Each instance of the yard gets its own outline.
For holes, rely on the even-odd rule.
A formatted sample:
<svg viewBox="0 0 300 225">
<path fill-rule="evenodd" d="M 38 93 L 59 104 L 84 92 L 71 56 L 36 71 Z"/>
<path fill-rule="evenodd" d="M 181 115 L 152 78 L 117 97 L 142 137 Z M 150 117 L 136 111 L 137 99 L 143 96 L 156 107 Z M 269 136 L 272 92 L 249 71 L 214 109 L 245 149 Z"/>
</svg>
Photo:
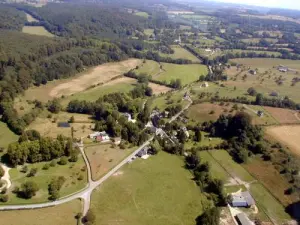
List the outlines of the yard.
<svg viewBox="0 0 300 225">
<path fill-rule="evenodd" d="M 184 168 L 184 163 L 182 159 L 175 155 L 171 155 L 161 151 L 157 156 L 151 156 L 148 160 L 138 159 L 130 164 L 128 164 L 114 176 L 113 176 L 97 190 L 93 192 L 92 197 L 91 207 L 95 212 L 97 216 L 96 223 L 103 225 L 113 224 L 132 225 L 138 225 L 142 224 L 147 225 L 153 224 L 160 225 L 178 225 L 180 224 L 191 225 L 195 224 L 195 218 L 203 212 L 203 206 L 208 204 L 207 200 L 196 185 L 192 178 L 192 174 Z"/>
<path fill-rule="evenodd" d="M 66 165 L 60 165 L 56 164 L 55 167 L 51 167 L 47 170 L 43 169 L 44 165 L 50 163 L 40 162 L 42 163 L 28 164 L 27 167 L 29 172 L 31 168 L 37 168 L 38 171 L 34 177 L 27 177 L 27 174 L 20 171 L 22 167 L 20 165 L 16 168 L 11 169 L 9 172 L 12 182 L 12 186 L 9 190 L 9 200 L 6 204 L 26 204 L 46 202 L 48 201 L 48 185 L 53 177 L 64 176 L 66 179 L 66 181 L 61 189 L 60 194 L 61 197 L 71 194 L 82 189 L 86 187 L 87 179 L 86 165 L 81 155 L 79 155 L 77 163 L 70 163 L 70 162 Z M 39 187 L 39 190 L 36 195 L 32 199 L 27 199 L 17 198 L 15 194 L 11 193 L 14 187 L 19 186 L 26 181 L 33 181 L 37 183 Z"/>
<path fill-rule="evenodd" d="M 58 114 L 52 114 L 51 118 L 47 118 L 50 113 L 46 112 L 42 112 L 27 128 L 28 131 L 33 129 L 38 131 L 43 136 L 51 137 L 56 138 L 58 134 L 68 137 L 72 137 L 72 126 L 73 128 L 73 132 L 74 138 L 85 138 L 92 132 L 94 125 L 92 120 L 89 115 L 61 112 Z M 74 123 L 70 123 L 70 127 L 58 127 L 58 122 L 68 122 L 73 115 L 74 119 Z"/>
<path fill-rule="evenodd" d="M 166 54 L 160 53 L 161 56 L 165 57 L 169 57 L 173 59 L 184 59 L 191 60 L 193 62 L 200 62 L 198 58 L 185 49 L 180 46 L 174 46 L 176 45 L 170 47 L 174 50 L 174 54 Z"/>
<path fill-rule="evenodd" d="M 124 149 L 120 149 L 118 146 L 114 146 L 111 144 L 98 144 L 96 145 L 86 146 L 85 151 L 91 166 L 92 176 L 93 180 L 98 180 L 127 156 L 135 150 L 135 148 Z"/>
<path fill-rule="evenodd" d="M 15 134 L 9 129 L 5 123 L 1 122 L 0 123 L 0 147 L 5 147 L 6 149 L 10 143 L 15 142 L 18 140 L 18 136 Z"/>
<path fill-rule="evenodd" d="M 5 225 L 40 225 L 41 223 L 44 225 L 76 225 L 77 223 L 75 217 L 82 209 L 80 200 L 73 200 L 72 202 L 66 203 L 58 206 L 41 209 L 29 210 L 4 211 L 0 211 L 1 221 L 5 221 Z"/>
</svg>

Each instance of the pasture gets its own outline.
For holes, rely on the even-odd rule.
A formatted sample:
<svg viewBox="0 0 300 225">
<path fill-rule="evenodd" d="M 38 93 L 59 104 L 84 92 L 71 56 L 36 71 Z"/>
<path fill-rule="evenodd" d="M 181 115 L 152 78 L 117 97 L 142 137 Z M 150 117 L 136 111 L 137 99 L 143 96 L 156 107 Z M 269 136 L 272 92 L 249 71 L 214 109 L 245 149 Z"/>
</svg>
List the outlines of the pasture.
<svg viewBox="0 0 300 225">
<path fill-rule="evenodd" d="M 58 98 L 62 96 L 69 96 L 76 93 L 84 91 L 94 86 L 101 85 L 106 83 L 128 71 L 134 68 L 142 62 L 138 59 L 129 59 L 124 61 L 111 63 L 106 63 L 87 70 L 73 77 L 63 80 L 57 80 L 53 81 L 41 86 L 37 87 L 33 87 L 25 91 L 24 98 L 26 100 L 34 100 L 36 99 L 45 102 L 49 100 L 54 98 Z"/>
<path fill-rule="evenodd" d="M 53 177 L 64 176 L 66 180 L 63 186 L 60 191 L 60 196 L 62 197 L 73 193 L 82 189 L 86 186 L 87 181 L 87 177 L 86 166 L 84 160 L 80 154 L 76 163 L 69 163 L 65 165 L 60 165 L 56 164 L 55 167 L 51 167 L 47 170 L 44 170 L 43 168 L 45 164 L 49 164 L 49 162 L 44 162 L 32 164 L 27 165 L 29 172 L 31 168 L 37 168 L 38 171 L 34 177 L 27 177 L 27 174 L 20 171 L 22 167 L 12 168 L 9 172 L 11 179 L 12 183 L 12 187 L 8 191 L 9 197 L 9 201 L 5 204 L 26 204 L 46 202 L 48 201 L 48 185 Z M 15 194 L 11 193 L 14 187 L 19 186 L 26 181 L 33 181 L 37 183 L 39 187 L 39 190 L 33 198 L 27 199 L 17 198 Z M 78 179 L 81 175 L 82 179 Z"/>
<path fill-rule="evenodd" d="M 257 44 L 261 41 L 259 40 L 263 40 L 260 38 L 251 38 L 249 39 L 241 39 L 241 41 L 247 43 Z M 262 38 L 265 40 L 270 43 L 274 44 L 278 42 L 278 39 L 274 38 Z"/>
<path fill-rule="evenodd" d="M 174 50 L 174 54 L 166 54 L 160 53 L 161 56 L 165 57 L 169 57 L 173 59 L 184 59 L 191 60 L 193 62 L 200 62 L 198 58 L 185 49 L 180 46 L 174 46 L 176 45 L 170 47 Z"/>
<path fill-rule="evenodd" d="M 9 144 L 17 141 L 18 140 L 18 136 L 11 131 L 4 122 L 0 122 L 0 147 L 4 147 L 4 148 L 8 147 Z"/>
<path fill-rule="evenodd" d="M 42 136 L 55 138 L 59 135 L 63 135 L 67 137 L 72 137 L 72 127 L 73 129 L 73 137 L 78 139 L 82 138 L 86 138 L 89 134 L 93 132 L 94 125 L 92 120 L 89 115 L 81 114 L 76 114 L 64 112 L 60 112 L 59 114 L 53 114 L 51 118 L 49 118 L 49 112 L 42 112 L 27 128 L 28 131 L 33 129 L 39 131 Z M 74 123 L 70 123 L 70 127 L 64 128 L 66 127 L 58 127 L 58 122 L 68 122 L 73 115 L 75 121 Z"/>
<path fill-rule="evenodd" d="M 36 35 L 44 36 L 48 37 L 52 37 L 56 36 L 46 30 L 43 26 L 25 26 L 22 28 L 22 32 L 27 34 Z"/>
<path fill-rule="evenodd" d="M 200 192 L 199 188 L 192 179 L 192 174 L 184 168 L 184 163 L 182 159 L 175 155 L 171 155 L 161 151 L 158 155 L 152 156 L 146 160 L 141 159 L 137 159 L 133 162 L 124 166 L 121 170 L 111 177 L 98 189 L 94 191 L 92 195 L 91 208 L 98 215 L 96 219 L 96 224 L 106 225 L 118 222 L 124 225 L 157 224 L 155 225 L 174 225 L 181 224 L 190 225 L 195 224 L 195 218 L 203 212 L 203 206 L 209 204 L 205 196 Z"/>
<path fill-rule="evenodd" d="M 205 75 L 208 73 L 207 68 L 206 66 L 198 64 L 192 64 L 182 65 L 166 63 L 162 63 L 160 64 L 156 62 L 147 60 L 146 63 L 142 64 L 136 71 L 138 75 L 139 74 L 145 73 L 151 76 L 153 80 L 162 81 L 169 83 L 173 80 L 180 79 L 182 83 L 182 85 L 186 85 L 191 83 L 197 81 L 201 75 Z"/>
<path fill-rule="evenodd" d="M 289 147 L 290 151 L 295 154 L 295 155 L 300 156 L 300 126 L 298 125 L 292 125 L 288 126 L 278 126 L 270 127 L 266 128 L 266 134 L 270 136 L 275 140 Z"/>
<path fill-rule="evenodd" d="M 242 59 L 235 59 L 230 61 L 242 65 L 240 68 L 233 66 L 229 69 L 225 71 L 228 76 L 228 81 L 224 83 L 226 86 L 234 88 L 234 87 L 244 89 L 244 93 L 246 93 L 246 90 L 251 87 L 255 88 L 256 91 L 263 94 L 267 97 L 271 97 L 271 95 L 278 95 L 278 97 L 283 97 L 287 96 L 296 102 L 300 102 L 300 98 L 298 90 L 299 83 L 293 84 L 293 78 L 300 78 L 299 71 L 300 73 L 300 61 L 277 59 L 266 58 L 262 59 L 256 58 L 246 58 Z M 286 73 L 283 73 L 277 70 L 277 67 L 281 65 L 286 66 L 292 70 Z M 251 70 L 257 69 L 257 74 L 253 75 L 248 72 L 250 67 Z M 263 63 L 261 63 L 263 59 Z"/>
<path fill-rule="evenodd" d="M 299 113 L 298 112 L 294 110 L 278 108 L 270 107 L 263 107 L 263 109 L 269 113 L 278 123 L 283 124 L 291 124 L 300 123 Z"/>
<path fill-rule="evenodd" d="M 178 92 L 171 92 L 164 94 L 166 95 L 158 96 L 156 97 L 149 100 L 149 101 L 151 108 L 152 109 L 157 108 L 161 110 L 163 110 L 169 106 L 177 105 L 178 104 L 182 105 L 182 107 L 186 106 L 188 103 L 188 102 L 183 100 L 183 97 L 185 92 L 184 91 L 180 91 Z"/>
<path fill-rule="evenodd" d="M 30 210 L 3 211 L 0 211 L 0 216 L 2 221 L 5 221 L 5 225 L 40 225 L 42 220 L 42 225 L 76 225 L 77 221 L 75 217 L 82 209 L 81 202 L 78 200 L 74 200 L 72 201 L 58 206 L 40 209 Z"/>
<path fill-rule="evenodd" d="M 126 149 L 121 149 L 117 146 L 115 146 L 111 143 L 107 143 L 109 144 L 104 144 L 90 145 L 92 146 L 86 145 L 85 152 L 91 165 L 92 177 L 93 180 L 97 180 L 99 179 L 108 172 L 128 155 L 134 151 L 136 149 L 132 148 Z"/>
</svg>

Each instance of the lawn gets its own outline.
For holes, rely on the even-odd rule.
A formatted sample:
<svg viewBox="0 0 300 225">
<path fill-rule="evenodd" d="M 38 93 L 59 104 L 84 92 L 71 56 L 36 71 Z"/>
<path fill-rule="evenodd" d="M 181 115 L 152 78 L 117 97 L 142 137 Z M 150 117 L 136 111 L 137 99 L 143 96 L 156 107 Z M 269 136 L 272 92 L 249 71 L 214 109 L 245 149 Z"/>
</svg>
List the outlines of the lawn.
<svg viewBox="0 0 300 225">
<path fill-rule="evenodd" d="M 86 187 L 87 179 L 87 173 L 85 168 L 86 166 L 84 161 L 81 155 L 76 163 L 70 163 L 70 162 L 66 165 L 58 165 L 57 163 L 55 167 L 51 167 L 47 170 L 42 169 L 46 163 L 44 162 L 32 164 L 27 165 L 29 173 L 31 168 L 37 168 L 38 170 L 37 174 L 33 177 L 27 177 L 27 174 L 20 172 L 21 167 L 14 168 L 9 171 L 12 183 L 12 186 L 9 191 L 9 200 L 7 204 L 26 204 L 46 202 L 48 201 L 48 185 L 53 177 L 64 176 L 66 179 L 66 181 L 61 189 L 60 194 L 61 197 L 71 194 L 82 189 Z M 11 190 L 16 186 L 20 187 L 22 183 L 27 181 L 33 181 L 37 183 L 40 189 L 35 196 L 31 199 L 27 199 L 17 198 L 15 194 L 11 193 Z M 82 175 L 82 180 L 77 179 Z"/>
<path fill-rule="evenodd" d="M 215 138 L 209 137 L 209 135 L 208 133 L 202 132 L 203 136 L 202 137 L 202 141 L 200 142 L 196 142 L 190 139 L 185 143 L 185 149 L 190 149 L 194 147 L 195 148 L 203 146 L 215 146 L 220 144 L 224 141 L 220 138 Z M 190 136 L 194 137 L 194 132 L 189 130 Z"/>
<path fill-rule="evenodd" d="M 184 168 L 184 162 L 179 156 L 171 155 L 161 151 L 157 156 L 151 156 L 148 160 L 138 159 L 130 164 L 128 164 L 119 172 L 117 176 L 113 176 L 97 190 L 93 192 L 92 196 L 91 207 L 95 212 L 97 216 L 96 221 L 97 224 L 105 225 L 118 223 L 124 225 L 150 225 L 154 224 L 159 225 L 177 225 L 181 224 L 190 225 L 195 224 L 195 218 L 203 212 L 203 206 L 209 204 L 208 201 L 200 191 L 200 190 L 192 179 L 192 174 Z"/>
<path fill-rule="evenodd" d="M 90 163 L 92 172 L 92 176 L 93 180 L 98 180 L 115 166 L 127 156 L 135 150 L 135 148 L 124 149 L 120 149 L 118 146 L 114 146 L 111 144 L 96 144 L 98 145 L 87 146 L 85 149 L 86 154 Z"/>
<path fill-rule="evenodd" d="M 162 63 L 160 64 L 156 62 L 147 60 L 145 64 L 144 62 L 136 71 L 138 75 L 139 74 L 145 73 L 149 75 L 151 75 L 153 80 L 161 81 L 165 81 L 169 84 L 171 80 L 181 79 L 182 85 L 186 85 L 191 83 L 197 81 L 201 75 L 206 75 L 208 72 L 207 67 L 203 65 L 197 64 L 190 64 L 182 65 L 166 63 Z M 161 69 L 160 67 L 161 64 Z"/>
<path fill-rule="evenodd" d="M 78 200 L 74 200 L 72 201 L 58 206 L 41 209 L 29 210 L 2 211 L 0 213 L 1 221 L 5 221 L 4 225 L 41 225 L 39 224 L 48 225 L 76 225 L 77 221 L 75 217 L 82 209 L 81 202 Z"/>
<path fill-rule="evenodd" d="M 160 53 L 161 56 L 165 57 L 169 57 L 173 59 L 184 59 L 191 60 L 193 62 L 200 62 L 198 58 L 185 49 L 180 46 L 174 46 L 176 45 L 170 47 L 174 50 L 174 54 L 166 54 Z"/>
<path fill-rule="evenodd" d="M 22 32 L 25 33 L 35 35 L 37 35 L 49 37 L 54 37 L 54 35 L 46 30 L 43 26 L 25 26 L 22 28 Z"/>
<path fill-rule="evenodd" d="M 44 110 L 27 128 L 27 130 L 33 129 L 38 131 L 43 136 L 55 138 L 60 134 L 67 137 L 71 137 L 71 128 L 73 126 L 73 132 L 74 138 L 79 138 L 83 137 L 84 138 L 88 136 L 92 132 L 94 126 L 93 121 L 90 117 L 90 115 L 80 114 L 73 113 L 61 112 L 57 114 L 53 114 L 51 118 L 48 118 L 48 115 L 52 115 Z M 70 123 L 70 127 L 66 128 L 62 127 L 58 127 L 58 122 L 68 122 L 72 116 L 75 118 L 74 123 Z"/>
<path fill-rule="evenodd" d="M 0 147 L 5 147 L 6 149 L 10 143 L 15 142 L 18 140 L 18 136 L 15 134 L 9 129 L 5 123 L 1 122 L 0 123 Z"/>
</svg>

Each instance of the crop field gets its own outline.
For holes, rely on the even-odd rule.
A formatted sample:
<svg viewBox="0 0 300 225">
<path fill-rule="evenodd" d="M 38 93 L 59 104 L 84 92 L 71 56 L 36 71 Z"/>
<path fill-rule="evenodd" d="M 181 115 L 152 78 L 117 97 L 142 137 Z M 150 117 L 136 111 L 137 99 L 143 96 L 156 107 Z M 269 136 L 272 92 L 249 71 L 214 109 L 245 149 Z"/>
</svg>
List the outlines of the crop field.
<svg viewBox="0 0 300 225">
<path fill-rule="evenodd" d="M 15 142 L 18 140 L 18 136 L 15 134 L 9 129 L 5 123 L 1 122 L 0 123 L 0 147 L 5 147 L 6 149 L 10 143 Z"/>
<path fill-rule="evenodd" d="M 292 195 L 286 195 L 284 194 L 287 189 L 291 187 L 287 179 L 280 175 L 279 171 L 277 170 L 271 162 L 267 162 L 257 157 L 256 157 L 249 160 L 251 161 L 246 164 L 244 164 L 244 167 L 257 179 L 270 190 L 272 190 L 272 194 L 276 196 L 281 202 L 284 206 L 287 206 L 292 203 L 296 196 Z"/>
<path fill-rule="evenodd" d="M 80 154 L 76 163 L 70 163 L 70 162 L 66 165 L 60 165 L 56 164 L 54 168 L 51 167 L 47 170 L 42 169 L 45 164 L 49 164 L 49 162 L 45 163 L 46 162 L 31 164 L 27 165 L 29 172 L 31 168 L 37 168 L 38 170 L 34 177 L 27 177 L 27 174 L 20 171 L 21 167 L 14 168 L 9 171 L 12 183 L 12 186 L 9 191 L 9 199 L 8 204 L 28 204 L 33 203 L 48 202 L 48 185 L 53 177 L 63 176 L 67 179 L 60 191 L 60 196 L 62 197 L 73 193 L 82 189 L 86 186 L 87 180 L 87 173 L 85 168 L 86 166 L 84 160 Z M 17 198 L 15 194 L 11 193 L 11 189 L 12 191 L 15 186 L 19 186 L 26 181 L 33 181 L 37 183 L 40 189 L 33 198 L 27 199 Z M 82 180 L 79 179 L 79 176 L 82 176 Z"/>
<path fill-rule="evenodd" d="M 271 36 L 271 37 L 275 38 L 279 37 L 277 38 L 281 38 L 283 35 L 281 31 L 273 31 L 261 30 L 263 31 L 258 31 L 255 33 L 259 33 L 257 34 L 262 35 L 264 32 Z"/>
<path fill-rule="evenodd" d="M 154 96 L 155 95 L 157 95 L 166 93 L 172 90 L 173 90 L 173 89 L 166 86 L 153 83 L 151 83 L 151 82 L 147 85 L 152 88 Z"/>
<path fill-rule="evenodd" d="M 127 156 L 135 150 L 134 148 L 126 149 L 121 149 L 117 146 L 113 146 L 112 144 L 96 144 L 98 145 L 87 146 L 89 145 L 86 146 L 85 151 L 91 166 L 93 180 L 98 180 Z"/>
<path fill-rule="evenodd" d="M 172 46 L 170 47 L 174 50 L 174 54 L 164 54 L 160 53 L 161 56 L 165 57 L 169 57 L 173 59 L 184 59 L 191 60 L 193 62 L 199 62 L 199 59 L 188 51 L 180 46 Z"/>
<path fill-rule="evenodd" d="M 252 43 L 256 44 L 260 42 L 261 38 L 252 38 L 248 39 L 241 39 L 242 42 L 248 43 Z M 278 39 L 272 38 L 265 38 L 263 39 L 269 42 L 269 43 L 273 43 L 274 44 L 278 42 Z"/>
<path fill-rule="evenodd" d="M 57 80 L 50 82 L 45 85 L 38 87 L 33 87 L 25 91 L 24 100 L 34 100 L 36 99 L 45 102 L 51 99 L 56 98 L 63 96 L 68 96 L 80 92 L 84 91 L 91 87 L 106 83 L 128 71 L 134 68 L 142 62 L 138 59 L 130 59 L 120 62 L 110 63 L 106 63 L 87 70 L 79 74 L 74 77 L 63 80 Z"/>
<path fill-rule="evenodd" d="M 298 112 L 294 110 L 278 108 L 268 107 L 263 107 L 271 116 L 281 124 L 289 124 L 300 123 L 300 116 Z"/>
<path fill-rule="evenodd" d="M 29 14 L 26 13 L 26 17 L 28 22 L 38 22 L 38 20 L 34 18 Z"/>
<path fill-rule="evenodd" d="M 64 112 L 60 112 L 59 114 L 52 114 L 52 118 L 48 118 L 49 113 L 43 112 L 38 118 L 27 127 L 27 131 L 33 129 L 38 131 L 43 136 L 55 138 L 60 134 L 70 138 L 72 135 L 71 131 L 71 127 L 73 127 L 73 132 L 74 138 L 85 138 L 92 132 L 94 125 L 92 120 L 89 115 L 80 114 L 76 114 Z M 73 115 L 76 122 L 70 124 L 69 128 L 58 127 L 57 122 L 68 122 Z"/>
<path fill-rule="evenodd" d="M 152 61 L 146 61 L 146 63 L 142 64 L 138 69 L 136 72 L 139 74 L 145 73 L 153 77 L 151 78 L 158 81 L 165 81 L 169 84 L 171 80 L 181 79 L 182 85 L 186 85 L 191 83 L 197 81 L 201 75 L 205 75 L 208 73 L 207 68 L 206 66 L 198 64 L 178 65 L 179 64 L 162 63 L 160 64 L 156 62 Z"/>
<path fill-rule="evenodd" d="M 0 217 L 3 222 L 4 220 L 6 225 L 40 225 L 42 220 L 42 225 L 76 225 L 77 223 L 75 217 L 82 209 L 80 200 L 73 200 L 73 201 L 58 206 L 41 209 L 29 210 L 4 211 L 0 211 Z"/>
<path fill-rule="evenodd" d="M 243 59 L 235 59 L 231 61 L 243 65 L 240 69 L 233 67 L 226 71 L 228 77 L 228 81 L 224 83 L 226 86 L 234 88 L 234 87 L 244 89 L 244 94 L 246 94 L 246 90 L 251 87 L 255 88 L 256 91 L 263 94 L 267 97 L 274 93 L 281 97 L 287 96 L 296 102 L 300 102 L 299 92 L 297 88 L 299 84 L 292 85 L 292 79 L 300 77 L 298 74 L 300 71 L 299 61 L 288 60 L 278 59 L 270 59 L 264 58 L 262 64 L 261 61 L 263 59 L 254 58 L 252 59 L 247 58 Z M 276 68 L 280 65 L 284 65 L 294 70 L 286 73 L 279 72 Z M 253 75 L 248 72 L 248 68 L 253 69 L 258 69 L 257 75 Z"/>
<path fill-rule="evenodd" d="M 93 192 L 92 196 L 91 207 L 97 215 L 96 224 L 100 224 L 105 225 L 118 223 L 124 225 L 156 224 L 157 225 L 176 225 L 181 224 L 190 225 L 195 224 L 195 218 L 203 212 L 202 205 L 208 204 L 206 199 L 192 179 L 192 174 L 184 168 L 184 163 L 182 159 L 175 155 L 171 155 L 161 151 L 157 156 L 151 156 L 148 160 L 137 159 L 130 164 L 128 164 L 108 180 L 97 190 Z"/>
<path fill-rule="evenodd" d="M 298 19 L 296 19 L 289 17 L 277 15 L 255 15 L 243 14 L 239 14 L 240 16 L 253 17 L 259 18 L 262 19 L 274 20 L 287 21 L 294 22 L 300 24 L 300 20 Z"/>
<path fill-rule="evenodd" d="M 240 105 L 244 110 L 246 112 L 250 115 L 252 116 L 252 120 L 253 124 L 260 125 L 274 125 L 279 123 L 279 121 L 268 111 L 267 111 L 265 107 L 254 105 L 244 105 L 246 106 Z M 257 113 L 259 111 L 265 112 L 264 113 L 264 115 L 260 117 Z"/>
<path fill-rule="evenodd" d="M 266 133 L 272 137 L 273 139 L 278 141 L 289 147 L 290 150 L 296 155 L 300 156 L 300 126 L 298 125 L 294 125 L 290 126 L 279 126 L 269 127 L 266 129 Z"/>
<path fill-rule="evenodd" d="M 46 30 L 43 26 L 25 26 L 22 28 L 22 32 L 25 33 L 35 35 L 37 35 L 49 37 L 54 37 L 54 35 Z"/>
</svg>

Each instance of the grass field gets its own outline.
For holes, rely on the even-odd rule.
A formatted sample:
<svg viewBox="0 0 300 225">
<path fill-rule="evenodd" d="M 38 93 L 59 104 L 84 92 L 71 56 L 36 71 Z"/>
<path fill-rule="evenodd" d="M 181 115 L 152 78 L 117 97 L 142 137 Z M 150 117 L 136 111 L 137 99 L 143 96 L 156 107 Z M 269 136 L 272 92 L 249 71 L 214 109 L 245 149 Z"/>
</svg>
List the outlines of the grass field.
<svg viewBox="0 0 300 225">
<path fill-rule="evenodd" d="M 38 20 L 34 18 L 29 14 L 26 13 L 26 17 L 28 22 L 38 22 Z"/>
<path fill-rule="evenodd" d="M 172 46 L 170 47 L 174 50 L 174 54 L 166 54 L 160 53 L 161 56 L 165 57 L 169 57 L 173 59 L 184 59 L 191 60 L 193 62 L 200 62 L 198 58 L 185 49 L 180 46 Z"/>
<path fill-rule="evenodd" d="M 69 163 L 66 165 L 57 165 L 53 168 L 54 167 L 50 167 L 47 171 L 42 169 L 46 162 L 31 164 L 27 165 L 29 172 L 31 168 L 37 168 L 38 170 L 37 174 L 33 177 L 27 177 L 25 173 L 20 172 L 21 167 L 11 169 L 9 172 L 12 182 L 12 186 L 9 191 L 9 201 L 5 204 L 26 204 L 43 202 L 47 202 L 49 197 L 48 192 L 48 185 L 53 177 L 63 176 L 67 179 L 60 191 L 60 196 L 62 197 L 73 193 L 82 189 L 86 186 L 87 180 L 87 173 L 81 170 L 86 167 L 83 159 L 81 155 L 80 155 L 76 163 Z M 37 193 L 32 199 L 27 199 L 17 198 L 15 194 L 10 193 L 14 186 L 19 186 L 26 181 L 33 181 L 37 183 L 40 189 Z M 84 176 L 82 180 L 77 180 L 80 175 Z"/>
<path fill-rule="evenodd" d="M 254 33 L 259 33 L 257 34 L 262 35 L 264 32 L 268 34 L 272 37 L 274 38 L 279 37 L 280 39 L 283 35 L 281 31 L 273 31 L 261 30 L 263 31 L 258 31 Z"/>
<path fill-rule="evenodd" d="M 135 15 L 140 16 L 146 18 L 150 17 L 148 16 L 150 15 L 146 12 L 145 12 L 139 11 L 141 12 L 136 12 Z"/>
<path fill-rule="evenodd" d="M 257 92 L 261 93 L 268 97 L 274 92 L 280 97 L 288 96 L 293 100 L 300 103 L 300 97 L 298 89 L 299 84 L 295 84 L 295 86 L 291 86 L 293 78 L 299 78 L 299 74 L 296 74 L 300 72 L 300 61 L 295 60 L 272 59 L 264 58 L 262 63 L 262 59 L 256 58 L 251 59 L 247 58 L 243 59 L 235 59 L 231 61 L 233 62 L 244 65 L 239 69 L 237 71 L 236 67 L 232 67 L 226 71 L 228 77 L 228 81 L 224 83 L 227 86 L 232 88 L 236 87 L 238 89 L 244 89 L 244 95 L 247 89 L 251 87 L 255 88 Z M 295 71 L 292 72 L 282 73 L 277 70 L 278 65 L 284 65 Z M 251 75 L 248 71 L 249 66 L 252 69 L 258 69 L 257 75 Z M 245 81 L 243 78 L 245 74 L 247 75 Z M 277 82 L 280 78 L 281 82 L 280 84 Z"/>
<path fill-rule="evenodd" d="M 289 148 L 295 155 L 300 156 L 300 126 L 298 125 L 294 125 L 290 126 L 278 126 L 270 127 L 266 128 L 266 133 L 271 136 L 274 140 L 278 141 L 289 147 Z"/>
<path fill-rule="evenodd" d="M 9 144 L 18 140 L 18 136 L 13 133 L 7 126 L 5 123 L 1 122 L 0 123 L 0 147 L 6 147 L 4 148 L 8 147 Z"/>
<path fill-rule="evenodd" d="M 95 211 L 97 216 L 96 223 L 103 225 L 114 224 L 118 223 L 124 225 L 138 225 L 142 224 L 147 225 L 153 224 L 160 225 L 176 225 L 181 224 L 190 225 L 195 224 L 195 218 L 203 212 L 202 205 L 208 204 L 207 200 L 201 193 L 192 178 L 192 174 L 184 168 L 184 163 L 182 159 L 175 155 L 170 155 L 164 152 L 160 152 L 157 156 L 151 156 L 148 160 L 138 159 L 130 164 L 128 164 L 119 172 L 117 176 L 113 176 L 92 194 L 91 208 Z"/>
<path fill-rule="evenodd" d="M 22 32 L 25 33 L 35 35 L 37 35 L 49 37 L 54 37 L 54 35 L 46 30 L 43 26 L 25 26 L 22 28 Z"/>
<path fill-rule="evenodd" d="M 5 211 L 0 211 L 0 216 L 2 221 L 5 221 L 5 225 L 40 225 L 41 223 L 44 225 L 76 225 L 77 221 L 75 217 L 77 213 L 81 212 L 81 202 L 78 200 L 74 200 L 71 202 L 67 203 L 57 206 L 48 208 L 31 210 L 27 210 Z"/>
<path fill-rule="evenodd" d="M 33 129 L 39 131 L 42 136 L 53 137 L 51 138 L 56 138 L 58 134 L 59 134 L 63 135 L 67 137 L 71 137 L 71 128 L 72 127 L 73 127 L 74 134 L 73 132 L 74 138 L 78 138 L 80 139 L 81 137 L 86 138 L 89 134 L 93 132 L 92 130 L 94 126 L 93 122 L 89 115 L 81 114 L 76 114 L 64 112 L 60 112 L 59 114 L 54 114 L 53 113 L 52 118 L 48 118 L 49 113 L 45 112 L 44 112 L 35 119 L 35 121 L 30 124 L 27 128 L 27 130 L 29 130 Z M 68 122 L 69 120 L 72 116 L 74 116 L 75 122 L 71 124 L 71 127 L 65 128 L 59 127 L 57 125 L 58 122 Z"/>
<path fill-rule="evenodd" d="M 121 149 L 117 146 L 112 147 L 112 144 L 99 144 L 97 145 L 87 146 L 85 149 L 86 154 L 90 163 L 92 172 L 92 176 L 93 180 L 97 180 L 99 179 L 111 169 L 115 166 L 121 161 L 129 154 L 135 150 L 135 148 L 125 149 Z"/>
<path fill-rule="evenodd" d="M 183 100 L 183 97 L 185 92 L 184 91 L 181 91 L 177 92 L 171 92 L 164 95 L 160 96 L 154 98 L 149 101 L 150 104 L 152 109 L 156 107 L 160 109 L 161 110 L 163 110 L 169 106 L 177 105 L 178 104 L 182 105 L 182 107 L 186 106 L 188 103 L 188 102 Z"/>
<path fill-rule="evenodd" d="M 247 43 L 251 43 L 256 44 L 260 42 L 261 38 L 252 38 L 248 39 L 241 39 L 241 41 Z M 274 44 L 278 42 L 278 39 L 272 38 L 265 38 L 263 39 L 269 42 L 269 43 L 273 43 Z"/>
<path fill-rule="evenodd" d="M 73 77 L 63 80 L 57 80 L 49 82 L 45 85 L 38 87 L 33 87 L 25 91 L 24 100 L 34 100 L 36 99 L 45 102 L 56 97 L 61 97 L 62 95 L 69 96 L 76 93 L 81 92 L 86 90 L 94 85 L 104 84 L 116 77 L 121 75 L 129 70 L 134 68 L 142 62 L 138 59 L 130 59 L 124 61 L 112 63 L 108 63 L 101 65 L 95 67 L 87 70 Z"/>
<path fill-rule="evenodd" d="M 283 124 L 287 124 L 292 123 L 290 124 L 300 123 L 299 113 L 298 112 L 294 110 L 278 108 L 268 107 L 263 107 L 263 109 L 269 113 L 278 123 Z"/>
<path fill-rule="evenodd" d="M 149 36 L 153 34 L 154 34 L 154 29 L 145 29 L 144 32 L 145 35 Z"/>
<path fill-rule="evenodd" d="M 198 64 L 184 65 L 173 64 L 167 63 L 161 63 L 162 68 L 160 70 L 160 66 L 159 63 L 152 61 L 146 61 L 146 63 L 142 64 L 136 72 L 139 74 L 143 73 L 147 73 L 147 74 L 152 76 L 152 79 L 160 81 L 165 81 L 169 84 L 171 80 L 181 79 L 182 85 L 186 85 L 198 80 L 200 75 L 205 75 L 208 73 L 207 68 L 206 66 Z"/>
</svg>

